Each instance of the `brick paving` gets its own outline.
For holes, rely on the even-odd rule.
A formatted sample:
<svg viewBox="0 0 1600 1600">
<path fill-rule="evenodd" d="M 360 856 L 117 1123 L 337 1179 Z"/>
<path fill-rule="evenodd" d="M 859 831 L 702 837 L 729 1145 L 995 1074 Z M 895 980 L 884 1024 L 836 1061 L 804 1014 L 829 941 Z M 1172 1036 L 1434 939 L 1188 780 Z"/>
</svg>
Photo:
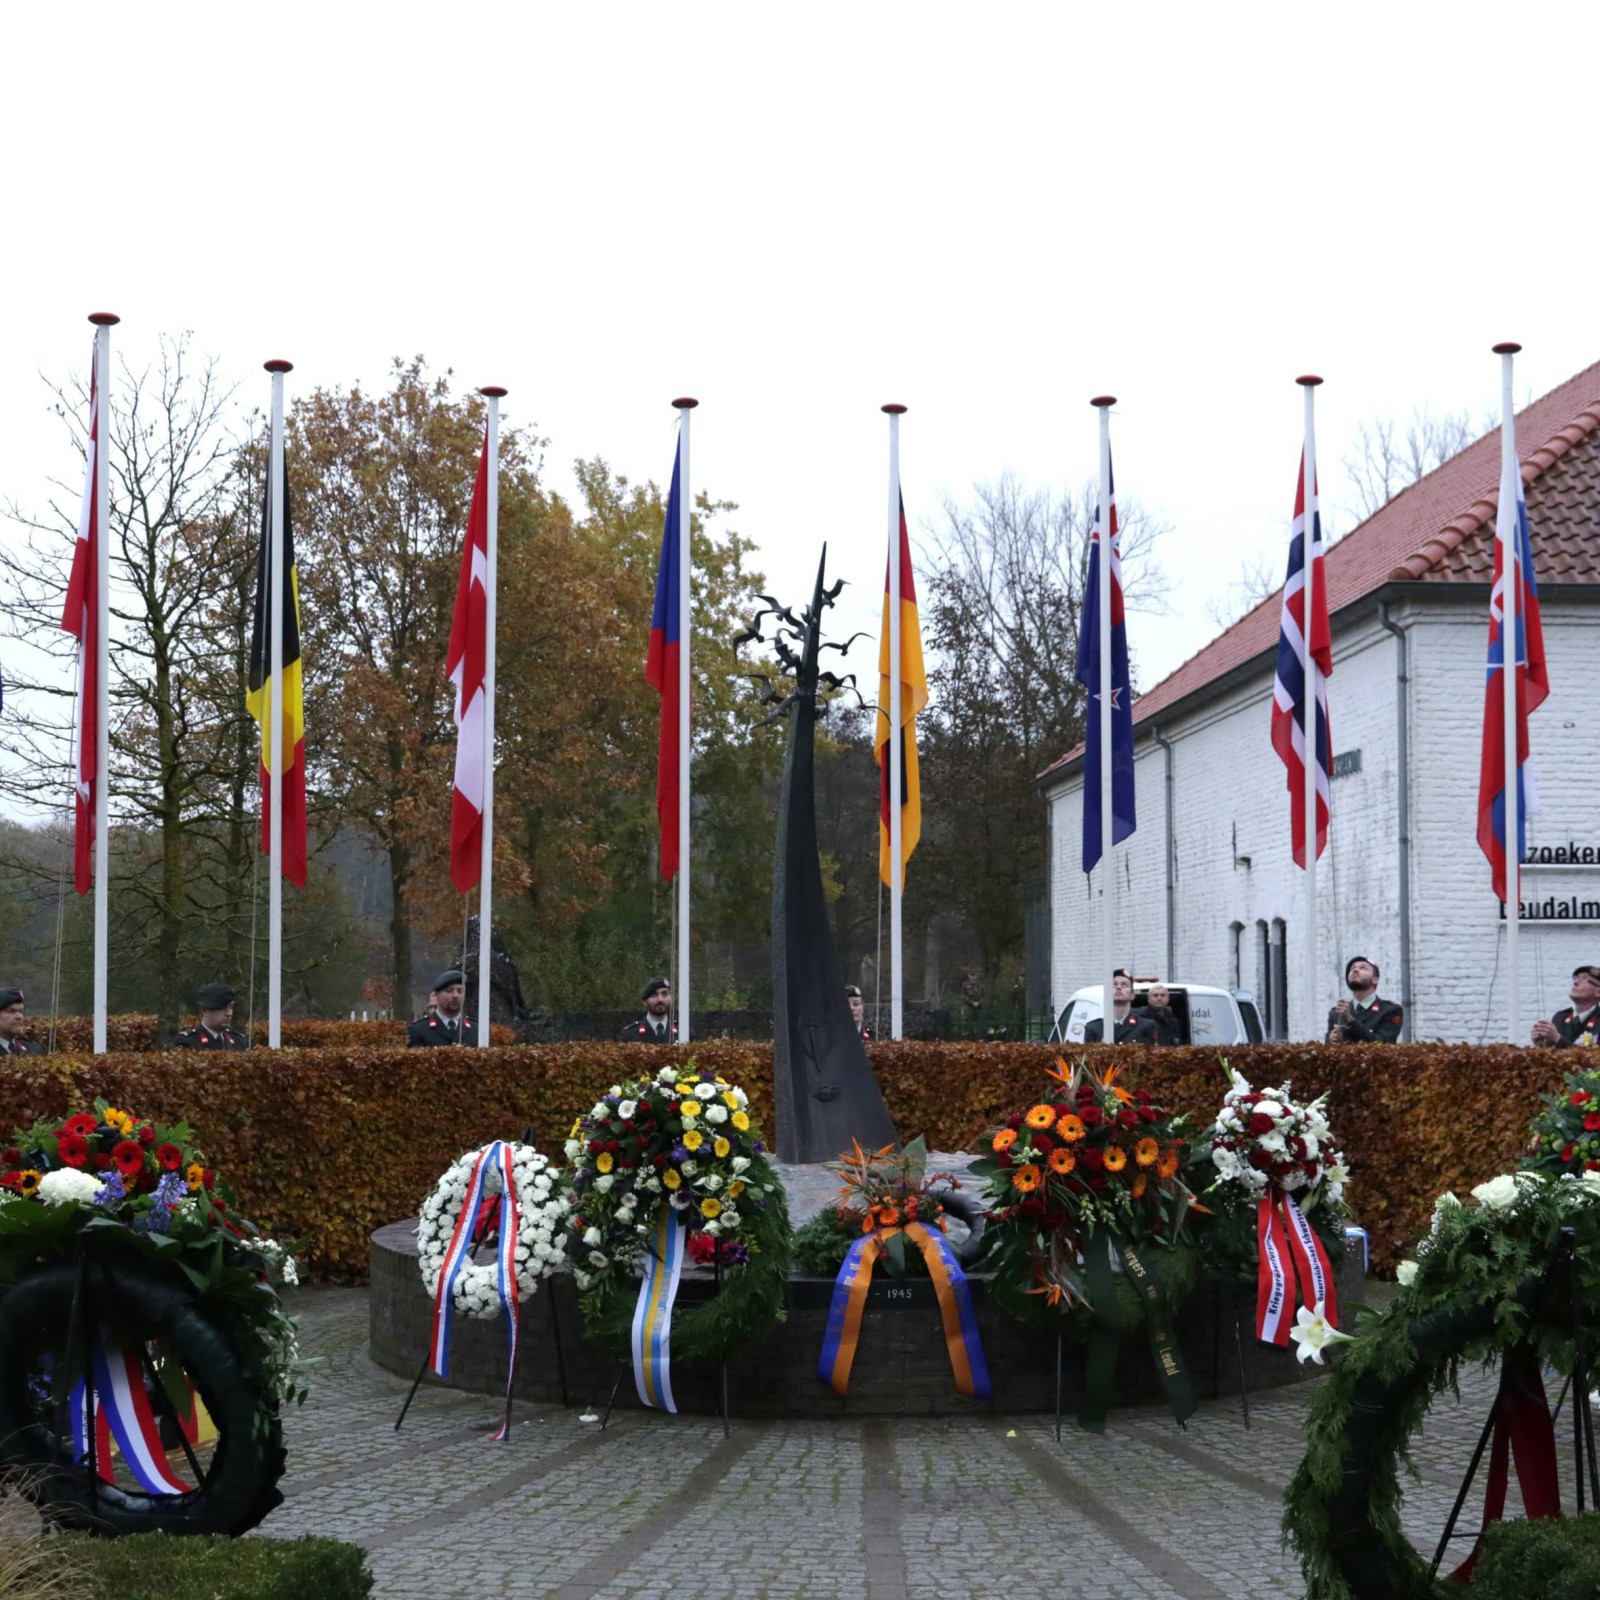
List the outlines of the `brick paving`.
<svg viewBox="0 0 1600 1600">
<path fill-rule="evenodd" d="M 392 1429 L 408 1384 L 368 1359 L 366 1291 L 312 1288 L 295 1297 L 305 1353 L 318 1358 L 311 1401 L 288 1418 L 287 1502 L 263 1526 L 264 1535 L 330 1534 L 366 1547 L 380 1597 L 513 1596 L 536 1600 L 956 1600 L 996 1594 L 1006 1574 L 1050 1572 L 1049 1593 L 1095 1600 L 1264 1600 L 1301 1594 L 1297 1564 L 1278 1544 L 1282 1489 L 1299 1458 L 1313 1383 L 1261 1393 L 1246 1431 L 1237 1402 L 1205 1403 L 1183 1432 L 1158 1408 L 1116 1411 L 1103 1439 L 1078 1432 L 1068 1417 L 1058 1446 L 1049 1415 L 734 1422 L 726 1439 L 718 1419 L 619 1411 L 604 1434 L 573 1409 L 518 1407 L 510 1442 L 487 1442 L 499 1412 L 493 1399 L 434 1386 L 420 1389 L 401 1433 Z M 1408 1489 L 1406 1529 L 1432 1551 L 1492 1395 L 1492 1377 L 1463 1374 L 1461 1402 L 1441 1395 L 1416 1450 L 1421 1479 Z M 1569 1431 L 1557 1428 L 1570 1481 Z"/>
</svg>

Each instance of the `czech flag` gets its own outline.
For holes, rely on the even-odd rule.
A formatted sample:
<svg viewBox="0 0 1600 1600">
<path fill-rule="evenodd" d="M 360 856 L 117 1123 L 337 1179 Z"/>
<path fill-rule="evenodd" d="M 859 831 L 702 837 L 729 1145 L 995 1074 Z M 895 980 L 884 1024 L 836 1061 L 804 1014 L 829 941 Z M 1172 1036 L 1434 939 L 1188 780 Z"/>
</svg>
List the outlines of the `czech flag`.
<svg viewBox="0 0 1600 1600">
<path fill-rule="evenodd" d="M 662 702 L 658 749 L 657 798 L 660 874 L 665 881 L 675 877 L 679 864 L 680 728 L 689 711 L 680 702 L 680 651 L 688 646 L 680 637 L 680 486 L 681 439 L 675 457 L 665 518 L 645 672 L 646 682 L 660 694 Z"/>
</svg>

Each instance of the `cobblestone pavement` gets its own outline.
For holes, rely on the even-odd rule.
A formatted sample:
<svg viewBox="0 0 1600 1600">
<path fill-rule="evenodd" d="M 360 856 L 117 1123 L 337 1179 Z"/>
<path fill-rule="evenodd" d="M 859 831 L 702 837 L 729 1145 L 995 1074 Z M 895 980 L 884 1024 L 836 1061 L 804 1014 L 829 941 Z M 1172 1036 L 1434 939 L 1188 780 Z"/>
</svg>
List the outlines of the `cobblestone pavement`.
<svg viewBox="0 0 1600 1600">
<path fill-rule="evenodd" d="M 367 1359 L 365 1291 L 315 1288 L 296 1296 L 305 1353 L 319 1358 L 311 1400 L 288 1418 L 287 1502 L 263 1526 L 265 1535 L 326 1534 L 364 1545 L 382 1597 L 478 1595 L 571 1600 L 958 1600 L 995 1594 L 1000 1574 L 1043 1562 L 1066 1577 L 1049 1585 L 1054 1595 L 1100 1600 L 1252 1600 L 1301 1594 L 1297 1563 L 1278 1545 L 1282 1490 L 1300 1455 L 1312 1383 L 1261 1394 L 1246 1432 L 1237 1402 L 1205 1403 L 1183 1432 L 1159 1409 L 1116 1412 L 1104 1439 L 1079 1433 L 1068 1418 L 1058 1446 L 1049 1416 L 753 1423 L 735 1418 L 728 1439 L 716 1419 L 618 1411 L 605 1433 L 579 1420 L 587 1395 L 569 1411 L 518 1409 L 510 1442 L 487 1442 L 498 1415 L 493 1399 L 437 1387 L 422 1388 L 399 1435 L 392 1428 L 408 1385 Z M 1459 1404 L 1443 1396 L 1416 1451 L 1422 1478 L 1407 1494 L 1407 1532 L 1432 1550 L 1492 1395 L 1492 1380 L 1473 1374 Z"/>
</svg>

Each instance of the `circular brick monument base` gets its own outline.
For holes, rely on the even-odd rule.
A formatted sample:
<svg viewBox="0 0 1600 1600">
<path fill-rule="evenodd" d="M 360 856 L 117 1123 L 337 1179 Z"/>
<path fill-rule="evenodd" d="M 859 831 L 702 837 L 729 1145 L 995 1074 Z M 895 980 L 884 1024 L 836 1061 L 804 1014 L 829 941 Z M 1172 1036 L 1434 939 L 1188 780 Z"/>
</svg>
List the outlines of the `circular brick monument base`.
<svg viewBox="0 0 1600 1600">
<path fill-rule="evenodd" d="M 955 1392 L 932 1284 L 927 1279 L 892 1280 L 880 1271 L 871 1285 L 847 1397 L 838 1397 L 816 1377 L 833 1279 L 796 1275 L 788 1284 L 787 1317 L 729 1360 L 729 1407 L 735 1415 L 777 1417 L 943 1416 L 988 1408 Z M 530 1403 L 561 1404 L 563 1366 L 569 1403 L 602 1409 L 620 1373 L 617 1406 L 637 1406 L 631 1374 L 621 1370 L 614 1355 L 585 1341 L 573 1283 L 565 1276 L 548 1283 L 524 1306 L 515 1394 Z M 1253 1305 L 1204 1283 L 1183 1307 L 1177 1329 L 1199 1398 L 1239 1393 L 1241 1356 L 1251 1392 L 1313 1376 L 1323 1370 L 1252 1340 Z M 377 1364 L 411 1379 L 423 1364 L 430 1339 L 432 1304 L 419 1279 L 414 1220 L 388 1225 L 371 1236 L 370 1352 Z M 1008 1412 L 1050 1410 L 1055 1406 L 1056 1341 L 1004 1314 L 992 1303 L 985 1275 L 972 1274 L 969 1282 L 997 1409 Z M 504 1392 L 507 1349 L 503 1320 L 455 1318 L 452 1324 L 450 1386 L 488 1394 Z M 1118 1361 L 1114 1399 L 1118 1405 L 1157 1404 L 1163 1397 L 1147 1344 L 1139 1335 L 1124 1342 Z M 680 1410 L 711 1413 L 718 1409 L 718 1371 L 711 1366 L 673 1363 L 673 1388 Z M 1063 1364 L 1063 1405 L 1072 1412 L 1081 1398 L 1083 1351 L 1068 1343 Z M 699 1304 L 715 1291 L 709 1270 L 684 1269 L 679 1304 Z M 1340 1281 L 1341 1304 L 1353 1304 L 1363 1296 L 1358 1263 Z"/>
</svg>

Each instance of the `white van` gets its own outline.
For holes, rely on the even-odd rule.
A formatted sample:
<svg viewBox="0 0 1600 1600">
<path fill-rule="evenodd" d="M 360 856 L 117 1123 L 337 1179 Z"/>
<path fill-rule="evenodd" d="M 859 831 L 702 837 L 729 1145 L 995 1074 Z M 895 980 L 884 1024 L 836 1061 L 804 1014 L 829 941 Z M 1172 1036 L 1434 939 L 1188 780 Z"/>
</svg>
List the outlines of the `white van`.
<svg viewBox="0 0 1600 1600">
<path fill-rule="evenodd" d="M 1178 1024 L 1181 1044 L 1203 1046 L 1263 1042 L 1264 1032 L 1256 1002 L 1249 992 L 1176 981 L 1166 984 L 1170 994 L 1170 1008 Z M 1076 991 L 1058 1016 L 1051 1040 L 1072 1044 L 1083 1043 L 1086 1024 L 1103 1016 L 1102 985 L 1093 985 Z M 1145 1005 L 1148 989 L 1160 980 L 1140 978 L 1134 980 L 1134 1007 Z"/>
</svg>

